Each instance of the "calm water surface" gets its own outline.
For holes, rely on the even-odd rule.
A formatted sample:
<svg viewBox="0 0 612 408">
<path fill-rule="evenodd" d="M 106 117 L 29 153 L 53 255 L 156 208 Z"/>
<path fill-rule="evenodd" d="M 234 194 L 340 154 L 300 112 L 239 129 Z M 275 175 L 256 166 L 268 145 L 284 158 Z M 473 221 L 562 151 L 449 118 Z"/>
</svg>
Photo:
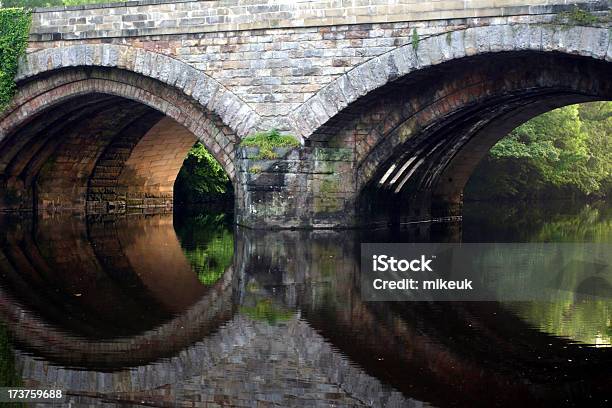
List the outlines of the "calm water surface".
<svg viewBox="0 0 612 408">
<path fill-rule="evenodd" d="M 57 387 L 66 391 L 75 405 L 224 406 L 273 407 L 302 406 L 448 407 L 609 406 L 612 387 L 612 300 L 568 294 L 550 302 L 498 303 L 494 302 L 388 303 L 365 302 L 360 298 L 358 261 L 360 242 L 612 242 L 612 208 L 604 204 L 557 204 L 545 207 L 467 203 L 462 224 L 415 224 L 397 231 L 300 231 L 262 232 L 233 228 L 227 216 L 210 214 L 197 216 L 141 215 L 85 218 L 58 216 L 31 219 L 0 215 L 0 380 L 3 386 Z M 609 294 L 611 281 L 598 283 Z"/>
</svg>

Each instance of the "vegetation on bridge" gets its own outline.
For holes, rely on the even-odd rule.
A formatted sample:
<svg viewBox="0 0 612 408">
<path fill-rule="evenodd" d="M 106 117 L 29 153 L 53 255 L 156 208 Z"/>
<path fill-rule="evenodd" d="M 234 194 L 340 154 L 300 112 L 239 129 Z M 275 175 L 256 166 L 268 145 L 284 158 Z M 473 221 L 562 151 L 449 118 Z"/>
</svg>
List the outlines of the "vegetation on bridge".
<svg viewBox="0 0 612 408">
<path fill-rule="evenodd" d="M 466 199 L 523 199 L 587 197 L 606 197 L 612 194 L 612 141 L 609 137 L 612 133 L 612 102 L 596 102 L 569 106 L 548 112 L 529 121 L 516 129 L 492 148 L 489 154 L 480 164 L 466 187 L 465 193 Z"/>
<path fill-rule="evenodd" d="M 175 184 L 175 199 L 177 203 L 201 204 L 228 200 L 233 192 L 232 184 L 223 168 L 199 141 L 190 151 L 180 171 Z M 286 147 L 291 148 L 300 146 L 300 142 L 290 135 L 282 135 L 275 129 L 265 132 L 260 132 L 247 137 L 241 142 L 242 146 L 259 148 L 258 159 L 273 159 L 277 156 L 273 148 Z M 258 167 L 253 167 L 252 172 L 257 172 Z"/>
<path fill-rule="evenodd" d="M 240 312 L 248 316 L 253 320 L 266 322 L 270 325 L 274 326 L 280 323 L 291 319 L 295 313 L 281 306 L 275 304 L 272 299 L 258 299 L 253 306 L 247 305 L 240 307 Z"/>
<path fill-rule="evenodd" d="M 28 11 L 17 8 L 8 8 L 6 9 L 0 9 L 0 112 L 5 109 L 14 94 L 16 87 L 14 79 L 17 72 L 18 60 L 25 52 L 27 45 L 28 36 L 31 19 Z"/>
<path fill-rule="evenodd" d="M 298 147 L 300 144 L 296 138 L 290 135 L 281 135 L 277 129 L 271 129 L 271 130 L 254 134 L 242 139 L 241 146 L 250 147 L 255 147 L 259 148 L 259 152 L 258 159 L 275 159 L 277 156 L 273 149 L 285 147 L 290 148 Z"/>
<path fill-rule="evenodd" d="M 594 25 L 598 23 L 604 23 L 610 21 L 610 17 L 611 17 L 609 12 L 602 13 L 599 15 L 594 14 L 586 10 L 584 10 L 575 5 L 571 11 L 565 11 L 558 14 L 555 19 L 556 23 L 575 25 L 582 25 L 587 26 Z"/>
</svg>

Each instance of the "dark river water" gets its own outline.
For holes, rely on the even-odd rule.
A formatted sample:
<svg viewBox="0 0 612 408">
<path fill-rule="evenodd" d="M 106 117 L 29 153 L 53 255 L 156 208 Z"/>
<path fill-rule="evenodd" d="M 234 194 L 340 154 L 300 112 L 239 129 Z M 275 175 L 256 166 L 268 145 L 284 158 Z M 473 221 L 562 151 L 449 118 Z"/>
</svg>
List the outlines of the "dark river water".
<svg viewBox="0 0 612 408">
<path fill-rule="evenodd" d="M 136 215 L 97 217 L 51 216 L 34 219 L 0 215 L 0 386 L 49 387 L 65 390 L 73 404 L 120 406 L 139 404 L 152 406 L 337 407 L 510 407 L 611 406 L 612 376 L 612 299 L 566 295 L 547 302 L 364 302 L 359 291 L 359 243 L 366 242 L 612 242 L 612 208 L 603 203 L 581 204 L 560 203 L 548 206 L 467 204 L 462 223 L 420 223 L 395 231 L 298 231 L 264 232 L 233 228 L 229 216 L 210 214 L 196 216 Z M 600 283 L 609 294 L 611 282 Z"/>
</svg>

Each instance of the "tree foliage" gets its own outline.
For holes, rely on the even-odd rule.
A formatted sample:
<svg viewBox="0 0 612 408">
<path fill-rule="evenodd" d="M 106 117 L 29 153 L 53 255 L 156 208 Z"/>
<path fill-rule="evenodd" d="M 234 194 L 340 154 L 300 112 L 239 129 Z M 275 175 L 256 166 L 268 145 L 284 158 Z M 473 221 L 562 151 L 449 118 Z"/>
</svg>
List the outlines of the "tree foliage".
<svg viewBox="0 0 612 408">
<path fill-rule="evenodd" d="M 233 262 L 234 250 L 234 239 L 229 219 L 225 214 L 201 214 L 196 217 L 176 220 L 175 225 L 185 255 L 203 285 L 212 285 L 218 281 Z"/>
<path fill-rule="evenodd" d="M 231 183 L 225 171 L 216 159 L 206 149 L 199 141 L 189 152 L 180 171 L 175 184 L 175 192 L 176 200 L 180 203 L 199 203 L 217 200 L 223 196 L 227 195 L 231 195 L 232 191 Z"/>
<path fill-rule="evenodd" d="M 595 102 L 568 106 L 548 112 L 529 121 L 517 128 L 506 137 L 497 143 L 475 171 L 465 190 L 466 198 L 482 199 L 491 198 L 524 198 L 553 197 L 584 195 L 606 196 L 610 192 L 612 184 L 612 154 L 610 136 L 612 129 L 612 102 Z"/>
<path fill-rule="evenodd" d="M 0 9 L 0 112 L 5 109 L 14 94 L 16 87 L 14 80 L 16 74 L 19 59 L 25 52 L 27 45 L 30 23 L 31 20 L 28 12 L 21 9 L 9 8 L 7 9 Z"/>
</svg>

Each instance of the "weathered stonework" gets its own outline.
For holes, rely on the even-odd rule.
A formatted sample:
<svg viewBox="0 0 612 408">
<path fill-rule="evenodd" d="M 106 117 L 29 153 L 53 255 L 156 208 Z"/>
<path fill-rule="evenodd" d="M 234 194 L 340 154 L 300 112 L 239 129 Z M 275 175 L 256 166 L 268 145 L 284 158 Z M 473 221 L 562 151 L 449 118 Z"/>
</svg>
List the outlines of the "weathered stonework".
<svg viewBox="0 0 612 408">
<path fill-rule="evenodd" d="M 113 8 L 90 6 L 63 10 L 55 9 L 35 12 L 29 51 L 80 44 L 117 44 L 150 51 L 183 62 L 209 76 L 277 127 L 299 131 L 295 123 L 288 123 L 282 118 L 292 112 L 304 113 L 299 107 L 324 87 L 361 64 L 370 61 L 366 71 L 373 67 L 377 58 L 404 47 L 411 50 L 414 29 L 421 41 L 433 36 L 462 31 L 471 27 L 525 24 L 546 24 L 554 20 L 554 14 L 575 7 L 564 2 L 507 0 L 502 2 L 489 0 L 467 1 L 433 1 L 403 0 L 391 5 L 376 1 L 362 0 L 351 2 L 324 1 L 306 2 L 282 1 L 275 2 L 230 0 L 226 1 L 191 1 L 148 5 L 144 2 L 127 3 L 126 7 Z M 574 1 L 584 7 L 599 10 L 609 7 L 605 1 Z M 515 47 L 515 38 L 507 38 L 500 51 Z M 308 106 L 316 109 L 320 101 L 316 97 Z M 431 45 L 423 44 L 420 49 L 431 50 Z M 444 45 L 446 37 L 440 37 L 438 43 Z M 309 124 L 301 134 L 309 130 Z"/>
<path fill-rule="evenodd" d="M 260 160 L 257 148 L 242 148 L 238 150 L 237 164 L 236 209 L 236 220 L 238 224 L 254 228 L 329 228 L 355 225 L 353 202 L 355 190 L 352 178 L 354 161 L 352 150 L 343 148 L 306 147 L 298 149 L 275 148 L 278 158 L 271 160 Z"/>
<path fill-rule="evenodd" d="M 17 77 L 19 90 L 8 110 L 0 114 L 0 167 L 4 185 L 0 207 L 19 210 L 33 206 L 85 208 L 88 196 L 108 207 L 115 206 L 110 178 L 136 159 L 128 157 L 153 123 L 142 118 L 137 122 L 112 125 L 108 118 L 120 119 L 112 110 L 122 99 L 107 100 L 108 95 L 133 101 L 130 111 L 142 104 L 173 119 L 203 143 L 221 163 L 234 183 L 238 223 L 255 227 L 347 227 L 370 221 L 398 222 L 375 202 L 400 203 L 410 215 L 425 219 L 433 213 L 452 216 L 460 208 L 462 187 L 477 160 L 502 133 L 529 118 L 529 112 L 540 112 L 568 103 L 609 98 L 609 65 L 612 60 L 608 1 L 586 1 L 576 4 L 535 0 L 529 1 L 412 1 L 383 2 L 360 0 L 349 2 L 180 1 L 176 0 L 35 10 L 28 52 L 21 63 Z M 181 152 L 172 153 L 163 143 L 156 161 L 166 166 L 157 173 L 166 177 L 166 187 L 144 188 L 147 177 L 125 179 L 119 207 L 127 191 L 136 192 L 134 206 L 164 206 L 170 203 L 172 178 Z M 260 162 L 246 150 L 238 151 L 240 139 L 254 132 L 274 128 L 298 136 L 303 146 L 268 162 Z M 98 129 L 72 126 L 69 137 L 56 124 L 62 121 L 61 110 L 71 107 L 74 123 L 93 117 L 106 118 Z M 473 73 L 469 69 L 507 63 L 520 69 L 510 77 Z M 573 73 L 552 72 L 527 85 L 536 60 L 568 69 Z M 570 19 L 576 6 L 592 14 L 588 24 Z M 395 185 L 389 192 L 375 186 L 387 173 Z M 86 132 L 96 132 L 96 140 L 87 148 L 78 148 L 87 138 Z M 100 112 L 86 95 L 93 95 L 109 108 Z M 427 147 L 418 147 L 416 142 L 429 137 Z M 77 118 L 78 106 L 88 108 Z M 112 127 L 122 127 L 122 133 L 107 130 Z M 482 115 L 488 125 L 476 124 Z"/>
</svg>

